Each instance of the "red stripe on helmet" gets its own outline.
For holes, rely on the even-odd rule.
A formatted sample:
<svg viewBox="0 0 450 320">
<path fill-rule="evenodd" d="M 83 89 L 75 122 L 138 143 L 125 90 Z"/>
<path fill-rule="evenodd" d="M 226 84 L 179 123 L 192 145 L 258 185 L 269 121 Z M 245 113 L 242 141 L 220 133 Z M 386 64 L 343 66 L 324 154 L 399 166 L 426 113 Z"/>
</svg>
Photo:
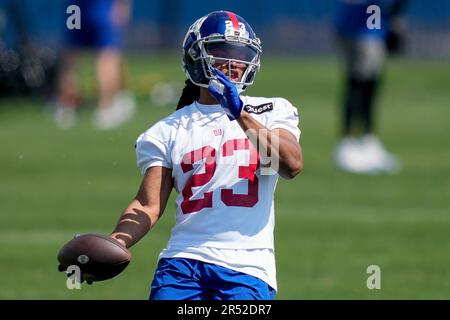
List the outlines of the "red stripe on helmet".
<svg viewBox="0 0 450 320">
<path fill-rule="evenodd" d="M 226 12 L 228 15 L 233 25 L 234 29 L 239 30 L 239 23 L 237 17 L 234 13 L 227 11 Z"/>
</svg>

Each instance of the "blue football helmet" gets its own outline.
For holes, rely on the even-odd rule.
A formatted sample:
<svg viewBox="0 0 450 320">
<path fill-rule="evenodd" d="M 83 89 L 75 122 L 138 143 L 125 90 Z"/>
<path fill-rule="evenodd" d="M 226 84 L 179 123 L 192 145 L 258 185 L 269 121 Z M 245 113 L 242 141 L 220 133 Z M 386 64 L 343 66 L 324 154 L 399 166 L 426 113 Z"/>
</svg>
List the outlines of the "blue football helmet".
<svg viewBox="0 0 450 320">
<path fill-rule="evenodd" d="M 210 67 L 215 66 L 215 67 L 222 66 L 221 70 L 225 73 L 236 86 L 240 93 L 253 83 L 255 75 L 260 67 L 260 59 L 262 51 L 261 43 L 259 38 L 257 38 L 251 26 L 241 17 L 233 13 L 226 11 L 217 11 L 204 16 L 196 21 L 189 29 L 185 37 L 183 44 L 183 50 L 182 65 L 187 77 L 196 85 L 207 88 L 211 80 L 215 78 Z M 240 72 L 236 71 L 238 67 Z"/>
</svg>

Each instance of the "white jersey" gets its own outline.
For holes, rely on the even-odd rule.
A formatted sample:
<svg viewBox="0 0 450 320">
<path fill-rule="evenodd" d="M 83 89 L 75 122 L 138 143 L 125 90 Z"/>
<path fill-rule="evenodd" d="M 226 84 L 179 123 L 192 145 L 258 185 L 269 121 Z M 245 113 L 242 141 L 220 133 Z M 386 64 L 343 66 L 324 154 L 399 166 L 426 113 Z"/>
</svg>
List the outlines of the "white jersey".
<svg viewBox="0 0 450 320">
<path fill-rule="evenodd" d="M 160 257 L 181 257 L 192 258 L 220 265 L 259 277 L 276 289 L 273 233 L 274 229 L 274 192 L 279 174 L 262 174 L 256 149 L 236 121 L 230 121 L 220 105 L 203 105 L 195 102 L 161 120 L 140 136 L 136 142 L 137 163 L 143 175 L 149 167 L 160 166 L 171 168 L 174 181 L 174 187 L 178 193 L 176 200 L 176 224 L 173 228 L 170 240 Z M 280 98 L 262 98 L 242 96 L 245 110 L 268 129 L 282 128 L 288 130 L 299 140 L 300 136 L 297 110 L 287 100 Z"/>
</svg>

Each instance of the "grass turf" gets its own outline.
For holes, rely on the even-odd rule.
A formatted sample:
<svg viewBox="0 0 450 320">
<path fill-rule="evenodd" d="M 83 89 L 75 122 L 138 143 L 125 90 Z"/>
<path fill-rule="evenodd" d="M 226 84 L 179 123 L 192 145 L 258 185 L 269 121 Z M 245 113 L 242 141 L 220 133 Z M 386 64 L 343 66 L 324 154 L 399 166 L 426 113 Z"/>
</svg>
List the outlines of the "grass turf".
<svg viewBox="0 0 450 320">
<path fill-rule="evenodd" d="M 277 299 L 449 299 L 450 245 L 449 239 L 450 221 L 450 111 L 450 63 L 423 61 L 393 61 L 389 63 L 377 107 L 378 129 L 382 141 L 401 158 L 403 168 L 399 175 L 357 176 L 340 172 L 334 168 L 331 159 L 339 128 L 340 67 L 336 60 L 326 59 L 268 57 L 265 61 L 253 87 L 247 91 L 251 95 L 286 97 L 298 106 L 301 118 L 302 144 L 305 161 L 304 171 L 293 181 L 279 181 L 276 194 L 276 247 L 279 289 Z M 118 130 L 107 132 L 94 131 L 91 126 L 92 108 L 82 108 L 78 125 L 73 130 L 61 131 L 54 126 L 42 102 L 26 98 L 0 99 L 0 268 L 1 282 L 0 299 L 147 299 L 158 254 L 168 239 L 174 220 L 174 205 L 169 203 L 165 214 L 154 229 L 139 243 L 132 248 L 133 260 L 125 272 L 115 279 L 73 291 L 66 289 L 64 276 L 56 271 L 56 255 L 59 248 L 76 232 L 111 232 L 122 210 L 137 191 L 140 176 L 135 164 L 134 143 L 139 134 L 174 109 L 154 106 L 148 98 L 148 90 L 158 81 L 184 81 L 177 56 L 133 56 L 128 59 L 128 85 L 137 93 L 139 110 L 133 121 Z M 90 57 L 85 57 L 80 68 L 83 90 L 88 96 L 96 92 Z M 366 285 L 368 265 L 379 265 L 381 269 L 381 290 L 368 290 Z"/>
</svg>

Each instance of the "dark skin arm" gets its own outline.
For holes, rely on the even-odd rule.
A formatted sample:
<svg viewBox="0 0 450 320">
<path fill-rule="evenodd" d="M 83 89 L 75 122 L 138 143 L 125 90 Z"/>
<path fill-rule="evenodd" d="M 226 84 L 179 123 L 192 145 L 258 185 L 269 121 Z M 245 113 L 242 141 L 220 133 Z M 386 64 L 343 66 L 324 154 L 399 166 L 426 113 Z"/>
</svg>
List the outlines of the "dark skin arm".
<svg viewBox="0 0 450 320">
<path fill-rule="evenodd" d="M 293 179 L 303 168 L 303 158 L 301 148 L 294 135 L 287 130 L 283 129 L 276 129 L 270 130 L 268 129 L 252 117 L 244 110 L 243 110 L 240 117 L 237 121 L 248 137 L 252 141 L 257 143 L 259 155 L 263 157 L 267 155 L 271 160 L 271 166 L 274 167 L 274 163 L 278 162 L 278 170 L 280 176 L 286 179 Z"/>
<path fill-rule="evenodd" d="M 286 179 L 293 179 L 303 168 L 303 161 L 302 150 L 294 135 L 287 130 L 283 129 L 276 129 L 270 130 L 268 129 L 252 117 L 244 110 L 242 110 L 240 117 L 237 121 L 246 134 L 250 141 L 254 143 L 261 157 L 270 156 L 272 160 L 270 164 L 278 173 L 282 177 Z M 199 102 L 205 104 L 215 104 L 219 102 L 204 88 L 200 88 L 200 93 Z M 274 163 L 278 163 L 278 168 L 274 167 Z"/>
<path fill-rule="evenodd" d="M 173 186 L 172 170 L 164 167 L 150 167 L 147 171 L 143 179 L 138 192 L 135 197 L 124 211 L 110 236 L 116 239 L 128 248 L 140 240 L 155 224 L 161 216 L 165 208 Z"/>
</svg>

